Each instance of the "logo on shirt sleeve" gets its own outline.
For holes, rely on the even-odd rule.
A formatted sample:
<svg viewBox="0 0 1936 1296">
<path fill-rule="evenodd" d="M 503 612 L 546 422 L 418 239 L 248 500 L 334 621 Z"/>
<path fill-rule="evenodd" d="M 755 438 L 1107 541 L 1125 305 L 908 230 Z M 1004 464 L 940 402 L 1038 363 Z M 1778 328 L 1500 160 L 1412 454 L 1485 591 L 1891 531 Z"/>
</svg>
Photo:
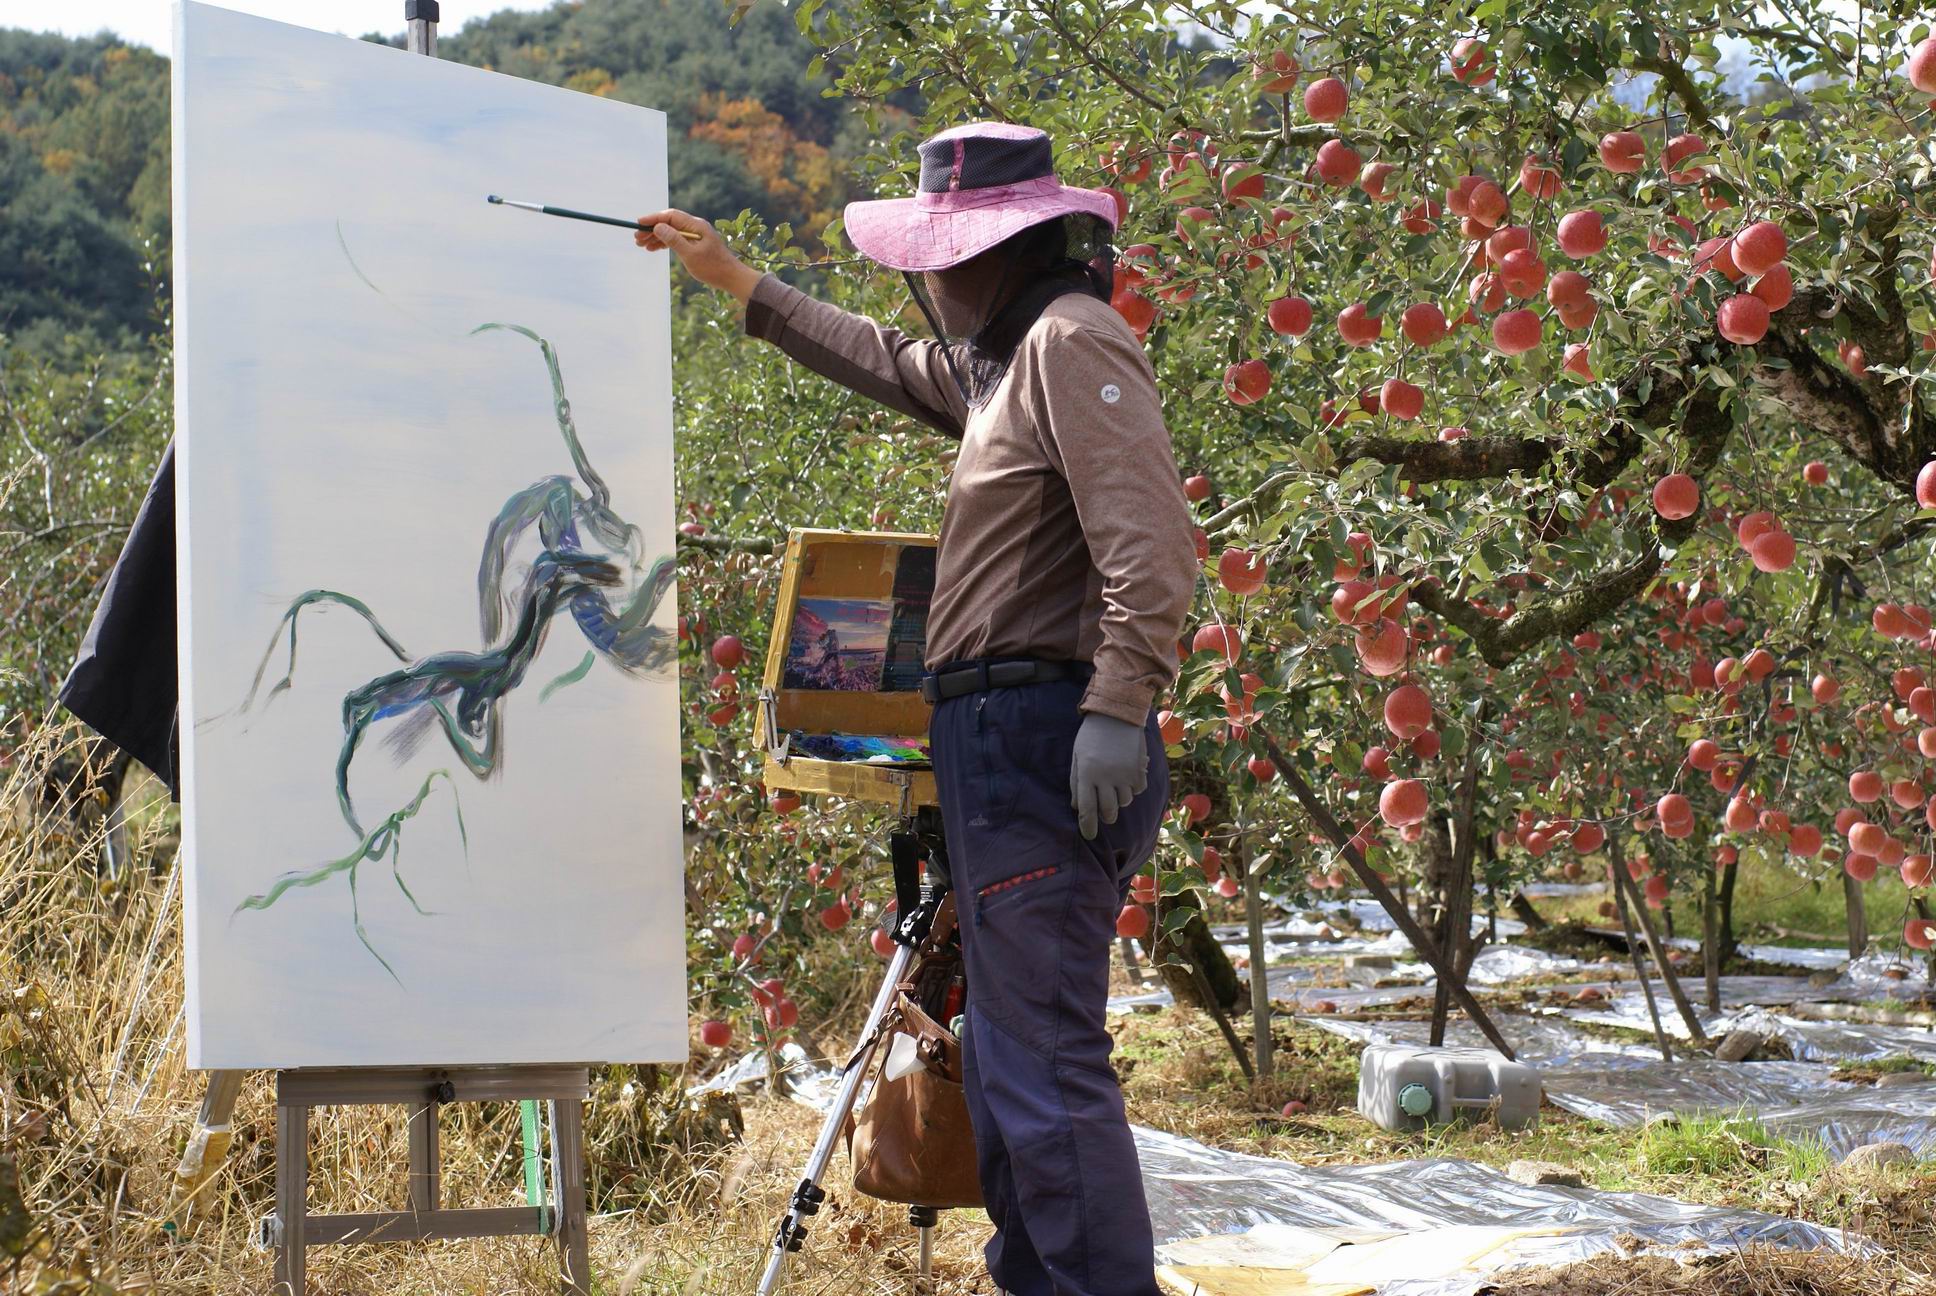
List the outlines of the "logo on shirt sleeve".
<svg viewBox="0 0 1936 1296">
<path fill-rule="evenodd" d="M 1101 399 L 1104 403 L 1113 404 L 1117 403 L 1121 396 L 1121 389 L 1117 384 L 1109 383 L 1102 386 L 1099 394 Z"/>
</svg>

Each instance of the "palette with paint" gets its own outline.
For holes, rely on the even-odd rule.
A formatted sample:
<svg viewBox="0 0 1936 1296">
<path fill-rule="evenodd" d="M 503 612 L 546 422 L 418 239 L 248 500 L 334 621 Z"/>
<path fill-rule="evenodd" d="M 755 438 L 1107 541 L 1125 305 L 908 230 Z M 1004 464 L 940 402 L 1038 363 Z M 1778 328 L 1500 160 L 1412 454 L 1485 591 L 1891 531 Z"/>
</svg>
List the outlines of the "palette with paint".
<svg viewBox="0 0 1936 1296">
<path fill-rule="evenodd" d="M 768 789 L 826 793 L 913 807 L 937 803 L 927 739 L 929 707 L 920 694 L 928 611 L 934 583 L 936 540 L 931 535 L 798 529 L 789 535 L 756 720 L 756 737 L 766 754 L 764 781 Z"/>
</svg>

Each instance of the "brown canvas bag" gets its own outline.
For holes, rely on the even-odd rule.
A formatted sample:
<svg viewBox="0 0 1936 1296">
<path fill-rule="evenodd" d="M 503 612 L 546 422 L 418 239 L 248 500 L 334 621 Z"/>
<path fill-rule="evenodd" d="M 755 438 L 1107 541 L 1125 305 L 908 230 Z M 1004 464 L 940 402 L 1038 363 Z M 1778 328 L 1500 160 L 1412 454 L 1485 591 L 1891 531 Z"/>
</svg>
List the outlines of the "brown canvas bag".
<svg viewBox="0 0 1936 1296">
<path fill-rule="evenodd" d="M 944 907 L 918 968 L 899 986 L 896 1001 L 880 1024 L 874 1082 L 867 1102 L 849 1131 L 855 1190 L 881 1200 L 940 1208 L 979 1208 L 983 1204 L 972 1132 L 962 1084 L 961 1044 L 955 1035 L 923 1011 L 915 999 L 923 985 L 946 984 L 960 967 L 959 953 L 945 945 L 954 925 L 951 899 Z M 886 1076 L 887 1063 L 896 1035 L 911 1035 L 925 1068 L 890 1081 Z"/>
</svg>

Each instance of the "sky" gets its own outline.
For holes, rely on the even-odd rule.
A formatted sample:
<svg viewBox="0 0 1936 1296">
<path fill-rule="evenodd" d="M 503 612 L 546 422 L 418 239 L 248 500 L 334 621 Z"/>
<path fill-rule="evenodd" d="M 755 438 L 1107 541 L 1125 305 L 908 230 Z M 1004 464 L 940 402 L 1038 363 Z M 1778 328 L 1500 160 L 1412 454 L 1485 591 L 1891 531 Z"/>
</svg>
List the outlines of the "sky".
<svg viewBox="0 0 1936 1296">
<path fill-rule="evenodd" d="M 172 48 L 172 0 L 5 0 L 0 5 L 0 25 L 58 32 L 71 36 L 91 35 L 107 28 L 131 42 L 145 44 L 167 55 Z M 403 0 L 223 0 L 223 7 L 315 29 L 358 37 L 374 32 L 394 33 L 403 31 Z M 440 33 L 453 33 L 469 21 L 504 9 L 535 10 L 549 7 L 553 0 L 442 0 Z"/>
</svg>

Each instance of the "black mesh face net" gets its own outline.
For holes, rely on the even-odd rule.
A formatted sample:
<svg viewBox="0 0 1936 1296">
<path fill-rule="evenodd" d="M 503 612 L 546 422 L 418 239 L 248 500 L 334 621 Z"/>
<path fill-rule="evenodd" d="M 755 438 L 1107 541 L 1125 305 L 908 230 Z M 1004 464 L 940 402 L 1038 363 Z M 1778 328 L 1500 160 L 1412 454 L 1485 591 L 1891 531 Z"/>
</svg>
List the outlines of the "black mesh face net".
<svg viewBox="0 0 1936 1296">
<path fill-rule="evenodd" d="M 944 328 L 945 313 L 936 302 L 930 275 L 903 272 L 911 292 L 937 338 L 943 343 L 950 367 L 966 402 L 973 408 L 984 403 L 1004 375 L 1015 350 L 1050 301 L 1068 292 L 1088 292 L 1107 303 L 1113 294 L 1114 251 L 1109 224 L 1088 214 L 1067 214 L 1021 231 L 960 267 L 932 273 L 933 278 L 957 273 L 964 292 L 980 292 L 993 280 L 984 301 L 995 308 L 958 339 Z M 952 288 L 943 278 L 941 291 Z"/>
</svg>

